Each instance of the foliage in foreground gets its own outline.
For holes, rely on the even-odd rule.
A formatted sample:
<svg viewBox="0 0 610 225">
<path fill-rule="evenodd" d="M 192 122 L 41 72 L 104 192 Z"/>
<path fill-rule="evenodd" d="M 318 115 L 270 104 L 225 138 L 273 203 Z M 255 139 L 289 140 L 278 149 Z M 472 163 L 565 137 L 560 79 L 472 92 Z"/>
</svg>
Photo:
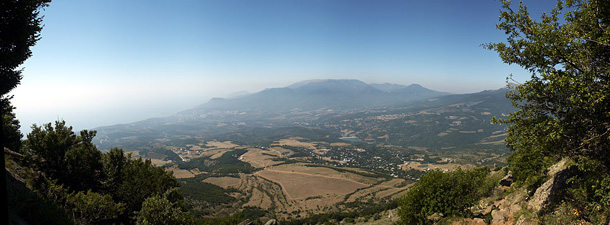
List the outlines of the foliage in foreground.
<svg viewBox="0 0 610 225">
<path fill-rule="evenodd" d="M 42 29 L 42 16 L 40 16 L 40 11 L 47 6 L 50 0 L 5 0 L 0 6 L 0 26 L 2 30 L 0 33 L 0 109 L 5 110 L 12 96 L 6 95 L 20 83 L 23 69 L 19 68 L 32 54 L 30 47 L 34 46 L 40 38 L 40 33 Z"/>
<path fill-rule="evenodd" d="M 610 98 L 610 30 L 608 26 L 610 19 L 610 2 L 598 0 L 584 1 L 579 0 L 569 1 L 561 2 L 548 14 L 543 14 L 540 21 L 532 20 L 526 6 L 520 5 L 518 11 L 513 11 L 508 1 L 504 2 L 504 10 L 501 14 L 501 22 L 498 27 L 509 35 L 506 43 L 487 44 L 488 48 L 497 51 L 504 62 L 511 64 L 515 63 L 532 73 L 531 80 L 517 86 L 507 96 L 519 110 L 500 122 L 510 124 L 505 142 L 515 152 L 508 160 L 517 179 L 523 180 L 529 175 L 543 170 L 551 160 L 546 157 L 560 158 L 581 156 L 600 161 L 601 169 L 607 171 L 610 160 Z"/>
<path fill-rule="evenodd" d="M 563 0 L 549 13 L 544 13 L 539 20 L 532 19 L 526 7 L 521 3 L 517 10 L 513 10 L 509 1 L 504 0 L 499 23 L 496 27 L 508 34 L 507 43 L 492 43 L 484 45 L 490 49 L 496 51 L 505 63 L 518 65 L 532 73 L 531 80 L 516 86 L 507 96 L 518 110 L 499 122 L 509 124 L 506 144 L 513 152 L 508 159 L 508 164 L 517 181 L 533 189 L 540 185 L 548 167 L 561 158 L 570 158 L 577 164 L 576 174 L 568 181 L 568 185 L 562 196 L 565 201 L 559 208 L 573 208 L 577 213 L 578 218 L 595 224 L 608 223 L 606 216 L 610 210 L 610 38 L 610 0 Z"/>
<path fill-rule="evenodd" d="M 187 213 L 183 205 L 180 204 L 180 196 L 176 189 L 171 189 L 162 195 L 157 195 L 147 198 L 142 204 L 142 209 L 137 213 L 136 220 L 136 224 L 141 225 L 170 224 L 193 224 L 194 222 L 193 217 Z"/>
<path fill-rule="evenodd" d="M 28 185 L 39 197 L 42 201 L 54 204 L 64 211 L 64 215 L 55 216 L 69 218 L 76 224 L 119 223 L 130 224 L 136 220 L 145 223 L 150 220 L 150 212 L 159 212 L 169 221 L 184 219 L 185 207 L 179 207 L 182 197 L 178 192 L 168 192 L 178 187 L 178 183 L 171 173 L 153 165 L 150 160 L 132 159 L 120 149 L 113 149 L 104 154 L 91 143 L 91 139 L 95 136 L 95 131 L 81 131 L 80 137 L 72 131 L 72 127 L 66 126 L 64 121 L 57 121 L 54 126 L 50 123 L 43 126 L 33 126 L 32 132 L 27 135 L 28 139 L 24 142 L 22 150 L 23 156 L 15 161 L 21 169 L 15 172 L 26 179 Z M 29 222 L 40 220 L 21 214 L 23 218 Z M 149 202 L 157 202 L 168 203 L 161 206 Z"/>
<path fill-rule="evenodd" d="M 478 201 L 480 197 L 487 195 L 494 188 L 494 183 L 485 182 L 489 172 L 489 168 L 483 168 L 468 170 L 459 169 L 449 172 L 445 172 L 441 170 L 434 170 L 427 173 L 421 177 L 419 182 L 406 193 L 400 200 L 398 213 L 403 224 L 432 224 L 432 218 L 435 214 L 440 217 L 447 216 L 463 216 L 468 217 L 473 215 L 468 209 Z"/>
</svg>

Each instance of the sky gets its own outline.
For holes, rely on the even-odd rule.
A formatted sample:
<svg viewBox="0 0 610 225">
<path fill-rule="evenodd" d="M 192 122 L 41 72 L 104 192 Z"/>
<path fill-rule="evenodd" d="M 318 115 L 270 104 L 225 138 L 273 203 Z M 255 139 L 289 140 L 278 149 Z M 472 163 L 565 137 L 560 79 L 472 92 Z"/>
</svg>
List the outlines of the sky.
<svg viewBox="0 0 610 225">
<path fill-rule="evenodd" d="M 21 85 L 11 92 L 22 132 L 28 133 L 32 124 L 41 124 L 63 119 L 77 130 L 137 121 L 149 118 L 169 116 L 207 102 L 211 97 L 224 97 L 236 92 L 247 91 L 251 93 L 268 88 L 283 87 L 300 81 L 314 79 L 356 79 L 369 83 L 419 84 L 430 89 L 454 93 L 470 93 L 504 87 L 509 74 L 522 83 L 531 76 L 518 66 L 504 64 L 496 53 L 479 46 L 484 43 L 506 41 L 505 33 L 495 29 L 499 16 L 500 2 L 491 0 L 435 0 L 419 1 L 403 0 L 178 0 L 174 1 L 148 0 L 88 0 L 84 1 L 54 1 L 42 12 L 44 25 L 40 41 L 32 48 L 33 56 L 25 62 Z M 532 12 L 549 11 L 557 1 L 525 1 Z"/>
</svg>

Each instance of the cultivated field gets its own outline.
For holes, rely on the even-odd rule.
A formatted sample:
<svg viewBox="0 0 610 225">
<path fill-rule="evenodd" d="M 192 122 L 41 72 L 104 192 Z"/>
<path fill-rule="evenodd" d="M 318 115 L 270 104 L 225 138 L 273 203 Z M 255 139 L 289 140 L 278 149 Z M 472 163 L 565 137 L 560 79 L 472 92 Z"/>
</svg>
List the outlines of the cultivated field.
<svg viewBox="0 0 610 225">
<path fill-rule="evenodd" d="M 255 174 L 279 184 L 285 192 L 288 198 L 292 200 L 298 200 L 305 199 L 309 197 L 326 196 L 330 197 L 340 195 L 345 195 L 369 185 L 335 175 L 325 175 L 322 173 L 293 172 L 287 168 L 269 168 L 258 172 Z M 314 168 L 322 170 L 327 168 Z"/>
<path fill-rule="evenodd" d="M 233 177 L 210 177 L 202 181 L 209 183 L 219 186 L 226 189 L 231 187 L 233 188 L 237 188 L 241 186 L 242 184 L 242 179 Z"/>
<path fill-rule="evenodd" d="M 256 168 L 263 168 L 281 163 L 281 161 L 273 161 L 274 158 L 280 158 L 292 154 L 292 151 L 278 147 L 274 147 L 265 149 L 257 148 L 248 148 L 248 152 L 247 152 L 240 157 L 240 160 L 250 163 L 250 165 Z"/>
<path fill-rule="evenodd" d="M 300 141 L 303 139 L 296 137 L 292 137 L 294 138 L 282 139 L 280 140 L 275 142 L 273 145 L 280 146 L 284 145 L 296 147 L 301 147 L 306 148 L 312 150 L 316 149 L 316 143 L 314 142 L 304 142 Z"/>
<path fill-rule="evenodd" d="M 226 141 L 222 142 L 218 141 L 208 141 L 206 145 L 207 146 L 211 148 L 228 149 L 232 149 L 239 146 L 239 145 L 234 144 L 230 141 Z"/>
<path fill-rule="evenodd" d="M 384 198 L 394 198 L 402 195 L 409 186 L 407 181 L 403 179 L 396 179 L 378 178 L 371 176 L 362 176 L 368 172 L 353 168 L 342 168 L 341 172 L 331 168 L 315 166 L 303 163 L 299 163 L 276 165 L 269 165 L 262 167 L 270 158 L 253 158 L 261 157 L 261 153 L 270 151 L 261 149 L 251 148 L 248 153 L 244 154 L 243 160 L 249 162 L 253 165 L 263 169 L 253 174 L 240 174 L 239 178 L 233 177 L 211 177 L 202 181 L 217 185 L 224 188 L 236 188 L 242 193 L 236 196 L 244 206 L 254 206 L 273 211 L 280 217 L 286 217 L 290 215 L 297 215 L 304 216 L 342 209 L 340 203 L 345 202 L 349 198 L 348 202 L 364 202 L 370 199 L 377 200 Z"/>
<path fill-rule="evenodd" d="M 182 178 L 190 178 L 195 177 L 195 174 L 190 171 L 182 169 L 180 169 L 176 166 L 173 166 L 165 169 L 168 171 L 172 171 L 174 176 L 175 177 L 179 179 Z"/>
</svg>

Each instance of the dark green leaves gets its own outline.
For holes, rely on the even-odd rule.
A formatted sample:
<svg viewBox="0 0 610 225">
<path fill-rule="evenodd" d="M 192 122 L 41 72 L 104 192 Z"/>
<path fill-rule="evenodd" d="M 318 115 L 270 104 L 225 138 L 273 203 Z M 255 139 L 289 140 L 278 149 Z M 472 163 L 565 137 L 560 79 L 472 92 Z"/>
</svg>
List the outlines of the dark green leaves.
<svg viewBox="0 0 610 225">
<path fill-rule="evenodd" d="M 39 34 L 42 29 L 42 16 L 39 15 L 39 10 L 48 5 L 51 0 L 7 0 L 0 4 L 0 100 L 4 102 L 9 100 L 4 96 L 19 84 L 22 77 L 21 73 L 22 69 L 17 68 L 32 55 L 30 47 L 34 46 L 40 38 Z"/>
<path fill-rule="evenodd" d="M 520 5 L 517 11 L 513 11 L 509 1 L 503 1 L 503 8 L 497 28 L 507 33 L 507 42 L 485 44 L 487 48 L 497 52 L 504 62 L 519 65 L 532 73 L 531 80 L 517 86 L 507 96 L 518 110 L 499 122 L 510 124 L 505 142 L 514 151 L 508 159 L 508 164 L 518 182 L 523 182 L 532 189 L 541 183 L 546 175 L 545 169 L 561 158 L 572 158 L 578 166 L 578 172 L 563 194 L 566 203 L 573 207 L 581 218 L 596 224 L 605 224 L 609 222 L 606 216 L 610 210 L 608 203 L 610 192 L 606 186 L 610 183 L 610 30 L 610 1 L 602 0 L 567 0 L 558 2 L 557 7 L 548 14 L 543 14 L 539 20 L 532 19 L 524 6 Z"/>
<path fill-rule="evenodd" d="M 489 169 L 485 168 L 470 170 L 459 169 L 449 172 L 438 170 L 430 171 L 421 177 L 420 182 L 410 189 L 404 197 L 402 197 L 399 203 L 400 207 L 398 212 L 403 224 L 432 224 L 431 218 L 436 214 L 440 216 L 465 215 L 467 212 L 467 208 L 471 207 L 478 199 L 490 190 L 481 190 L 481 185 L 489 173 Z"/>
<path fill-rule="evenodd" d="M 497 52 L 504 62 L 511 64 L 518 64 L 532 73 L 532 79 L 518 86 L 507 96 L 519 110 L 500 122 L 510 124 L 506 143 L 515 153 L 534 157 L 515 156 L 508 160 L 519 179 L 535 171 L 542 171 L 542 167 L 530 168 L 535 165 L 542 166 L 549 163 L 537 163 L 533 161 L 542 161 L 544 157 L 570 157 L 580 155 L 591 157 L 604 161 L 606 166 L 610 161 L 610 155 L 607 150 L 610 146 L 610 100 L 607 95 L 610 91 L 610 30 L 607 25 L 610 20 L 610 2 L 597 0 L 587 1 L 559 1 L 557 7 L 537 20 L 531 18 L 525 6 L 520 5 L 516 11 L 512 9 L 509 1 L 504 1 L 498 29 L 504 30 L 508 36 L 506 43 L 489 43 L 484 46 Z M 525 163 L 514 161 L 518 159 L 529 159 L 531 163 L 526 169 L 518 165 Z"/>
</svg>

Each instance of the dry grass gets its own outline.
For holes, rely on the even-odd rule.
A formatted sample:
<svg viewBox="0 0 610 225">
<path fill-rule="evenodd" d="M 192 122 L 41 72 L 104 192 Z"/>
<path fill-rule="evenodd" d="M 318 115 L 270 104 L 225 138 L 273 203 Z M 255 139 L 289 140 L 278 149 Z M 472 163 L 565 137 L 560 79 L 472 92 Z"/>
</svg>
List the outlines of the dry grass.
<svg viewBox="0 0 610 225">
<path fill-rule="evenodd" d="M 227 152 L 232 151 L 232 149 L 216 149 L 218 150 L 213 150 L 209 151 L 207 155 L 211 155 L 210 158 L 211 159 L 216 159 L 220 157 Z"/>
<path fill-rule="evenodd" d="M 352 146 L 348 143 L 344 143 L 341 142 L 337 143 L 331 143 L 330 146 L 335 147 L 343 147 Z"/>
<path fill-rule="evenodd" d="M 171 163 L 171 161 L 165 160 L 154 159 L 150 159 L 153 165 L 154 164 L 156 166 L 163 166 L 169 163 Z"/>
<path fill-rule="evenodd" d="M 381 198 L 392 197 L 392 199 L 397 198 L 403 195 L 404 194 L 397 194 L 400 193 L 405 193 L 408 189 L 410 186 L 409 187 L 397 188 L 390 188 L 380 191 L 376 193 L 376 197 Z"/>
<path fill-rule="evenodd" d="M 280 145 L 280 146 L 284 145 L 296 147 L 301 147 L 309 149 L 316 149 L 315 144 L 316 143 L 305 142 L 299 141 L 303 139 L 302 138 L 294 137 L 286 139 L 284 139 L 278 140 L 280 141 L 274 141 L 277 142 L 272 145 Z"/>
<path fill-rule="evenodd" d="M 507 135 L 507 133 L 500 133 L 502 134 L 494 135 L 487 137 L 488 139 L 502 137 Z"/>
<path fill-rule="evenodd" d="M 354 181 L 343 177 L 337 172 L 331 169 L 319 167 L 307 167 L 299 166 L 295 167 L 269 168 L 258 172 L 255 174 L 280 184 L 288 197 L 294 200 L 305 199 L 309 197 L 322 196 L 334 196 L 341 195 L 343 196 L 353 192 L 360 188 L 367 187 L 368 185 L 364 183 Z M 289 168 L 295 168 L 296 170 L 292 170 Z"/>
<path fill-rule="evenodd" d="M 278 157 L 287 156 L 293 154 L 293 151 L 291 150 L 279 147 L 270 147 L 272 148 L 267 148 L 268 151 L 272 153 L 275 152 Z"/>
<path fill-rule="evenodd" d="M 249 148 L 247 152 L 241 156 L 241 160 L 249 163 L 254 167 L 259 168 L 263 168 L 281 163 L 281 161 L 273 161 L 272 159 L 280 157 L 283 151 L 275 149 L 270 150 L 270 151 L 262 149 L 253 148 Z"/>
<path fill-rule="evenodd" d="M 242 184 L 242 179 L 233 177 L 210 177 L 202 181 L 205 182 L 210 183 L 221 187 L 226 189 L 230 187 L 237 188 Z"/>
<path fill-rule="evenodd" d="M 163 166 L 169 163 L 171 163 L 172 162 L 167 160 L 163 160 L 155 159 L 145 158 L 140 155 L 139 151 L 128 151 L 130 152 L 126 152 L 126 154 L 131 154 L 131 159 L 137 159 L 141 157 L 142 157 L 143 160 L 150 159 L 152 164 L 153 164 L 156 166 Z"/>
<path fill-rule="evenodd" d="M 309 167 L 302 163 L 288 164 L 269 166 L 264 169 L 253 174 L 240 174 L 239 178 L 231 177 L 211 177 L 203 181 L 225 188 L 231 187 L 240 190 L 240 194 L 233 195 L 242 203 L 234 207 L 254 206 L 273 211 L 279 219 L 297 215 L 302 217 L 312 214 L 327 213 L 332 211 L 341 210 L 337 204 L 343 202 L 347 195 L 364 190 L 369 190 L 366 194 L 371 193 L 375 200 L 384 197 L 399 197 L 407 187 L 402 179 L 394 179 L 386 181 L 381 178 L 373 178 L 347 172 L 339 172 L 333 169 L 324 167 Z M 248 160 L 248 153 L 255 155 L 266 152 L 271 153 L 270 149 L 253 149 L 248 151 L 244 160 Z M 366 172 L 355 168 L 341 168 L 361 172 Z M 265 162 L 265 158 L 251 160 Z M 362 198 L 356 201 L 369 199 Z"/>
<path fill-rule="evenodd" d="M 468 134 L 473 134 L 478 132 L 476 131 L 459 131 L 459 133 Z"/>
<path fill-rule="evenodd" d="M 502 145 L 506 144 L 504 142 L 504 140 L 497 140 L 499 141 L 485 142 L 481 142 L 478 144 L 494 145 Z"/>
<path fill-rule="evenodd" d="M 232 149 L 236 147 L 239 147 L 239 145 L 234 144 L 230 141 L 218 142 L 220 141 L 208 141 L 206 145 L 207 146 L 213 148 L 230 149 Z"/>
<path fill-rule="evenodd" d="M 364 189 L 360 189 L 349 197 L 346 202 L 365 201 L 372 199 L 380 199 L 388 197 L 392 197 L 397 198 L 403 195 L 397 195 L 397 193 L 401 193 L 406 191 L 413 183 L 406 185 L 407 181 L 403 179 L 393 179 Z"/>
<path fill-rule="evenodd" d="M 412 149 L 418 151 L 425 151 L 428 149 L 424 147 L 413 146 L 410 146 L 406 148 Z"/>
<path fill-rule="evenodd" d="M 187 146 L 186 144 L 187 148 L 189 148 L 191 150 L 196 151 L 201 150 L 199 151 L 204 151 L 207 149 L 205 148 L 204 148 L 200 145 L 192 145 L 188 144 Z"/>
<path fill-rule="evenodd" d="M 182 178 L 190 178 L 195 177 L 195 174 L 187 170 L 177 168 L 176 166 L 165 169 L 168 171 L 172 171 L 174 176 L 175 177 L 179 179 Z"/>
</svg>

